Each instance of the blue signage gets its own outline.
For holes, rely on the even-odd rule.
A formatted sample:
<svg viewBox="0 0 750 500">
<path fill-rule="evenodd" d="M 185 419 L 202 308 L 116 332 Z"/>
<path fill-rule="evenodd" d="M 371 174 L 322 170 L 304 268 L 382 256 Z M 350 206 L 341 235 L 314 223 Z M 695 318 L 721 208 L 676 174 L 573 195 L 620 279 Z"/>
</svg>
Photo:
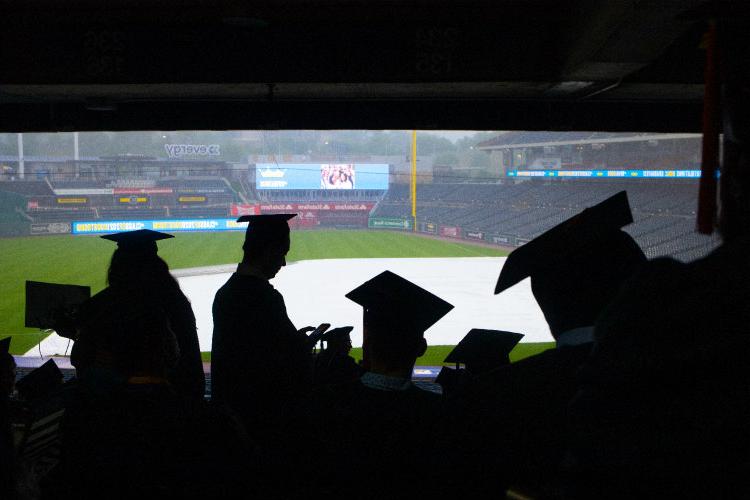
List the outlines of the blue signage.
<svg viewBox="0 0 750 500">
<path fill-rule="evenodd" d="M 360 189 L 367 190 L 387 190 L 389 169 L 388 164 L 362 164 L 328 163 L 324 164 L 260 163 L 256 165 L 256 189 L 266 189 L 343 190 Z"/>
<path fill-rule="evenodd" d="M 221 231 L 243 230 L 247 229 L 248 222 L 239 223 L 234 219 L 177 219 L 175 220 L 137 220 L 115 221 L 78 221 L 72 222 L 72 234 L 101 234 L 146 229 L 169 232 Z"/>
<path fill-rule="evenodd" d="M 700 178 L 701 174 L 701 170 L 515 170 L 506 172 L 508 177 L 549 177 L 572 178 Z"/>
</svg>

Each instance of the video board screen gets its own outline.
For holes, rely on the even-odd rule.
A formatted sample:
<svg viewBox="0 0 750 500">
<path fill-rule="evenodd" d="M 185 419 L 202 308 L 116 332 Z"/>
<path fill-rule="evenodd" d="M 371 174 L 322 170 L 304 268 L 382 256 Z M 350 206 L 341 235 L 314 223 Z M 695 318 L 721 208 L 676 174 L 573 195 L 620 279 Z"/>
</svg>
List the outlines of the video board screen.
<svg viewBox="0 0 750 500">
<path fill-rule="evenodd" d="M 306 164 L 294 164 L 258 163 L 256 167 L 256 189 L 277 189 L 344 190 L 358 189 L 373 190 L 386 190 L 388 186 L 389 165 L 385 164 L 354 164 L 348 163 Z"/>
</svg>

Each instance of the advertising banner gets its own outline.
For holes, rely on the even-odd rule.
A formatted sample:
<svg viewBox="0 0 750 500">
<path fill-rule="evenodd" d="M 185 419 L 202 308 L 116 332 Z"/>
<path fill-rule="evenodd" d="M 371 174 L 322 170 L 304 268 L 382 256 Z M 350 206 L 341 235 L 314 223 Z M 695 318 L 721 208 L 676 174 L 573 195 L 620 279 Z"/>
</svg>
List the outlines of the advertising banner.
<svg viewBox="0 0 750 500">
<path fill-rule="evenodd" d="M 88 203 L 88 198 L 84 197 L 58 197 L 56 200 L 57 204 L 72 205 L 83 205 Z"/>
<path fill-rule="evenodd" d="M 510 235 L 505 235 L 499 234 L 501 235 L 496 235 L 491 237 L 491 241 L 496 244 L 512 246 L 516 244 L 516 240 L 514 236 Z"/>
<path fill-rule="evenodd" d="M 109 221 L 76 221 L 72 223 L 72 234 L 95 234 L 146 229 L 171 232 L 180 231 L 215 231 L 246 230 L 248 222 L 239 223 L 234 219 L 188 219 L 166 220 L 131 220 Z"/>
<path fill-rule="evenodd" d="M 280 203 L 276 204 L 259 204 L 260 212 L 277 211 L 303 211 L 307 210 L 322 211 L 369 211 L 373 209 L 374 203 Z"/>
<path fill-rule="evenodd" d="M 484 233 L 480 231 L 466 231 L 465 236 L 466 239 L 481 240 L 485 239 L 484 238 Z"/>
<path fill-rule="evenodd" d="M 149 200 L 148 197 L 130 196 L 126 196 L 124 197 L 119 197 L 118 202 L 122 204 L 141 204 L 148 203 Z"/>
<path fill-rule="evenodd" d="M 113 191 L 115 195 L 124 194 L 169 194 L 173 192 L 173 188 L 115 188 Z"/>
<path fill-rule="evenodd" d="M 27 203 L 27 210 L 40 208 L 39 207 L 39 202 L 36 200 L 29 200 Z"/>
<path fill-rule="evenodd" d="M 32 223 L 30 226 L 30 234 L 34 235 L 47 234 L 66 234 L 71 232 L 71 223 Z"/>
<path fill-rule="evenodd" d="M 449 237 L 458 238 L 461 236 L 461 230 L 459 227 L 449 226 L 440 226 L 440 235 Z"/>
<path fill-rule="evenodd" d="M 388 188 L 389 165 L 385 164 L 351 164 L 317 163 L 313 164 L 299 163 L 257 163 L 256 168 L 256 189 L 296 189 L 327 190 L 331 189 L 344 190 L 359 189 L 384 190 Z"/>
<path fill-rule="evenodd" d="M 169 158 L 179 158 L 187 156 L 220 156 L 221 152 L 220 145 L 216 144 L 165 144 L 164 146 Z"/>
<path fill-rule="evenodd" d="M 59 196 L 74 195 L 112 195 L 114 191 L 112 188 L 65 188 L 61 189 L 53 189 L 54 194 Z"/>
<path fill-rule="evenodd" d="M 524 238 L 517 238 L 516 241 L 516 246 L 521 246 L 524 244 L 529 242 L 531 240 Z"/>
<path fill-rule="evenodd" d="M 208 188 L 202 188 L 199 187 L 195 188 L 180 188 L 177 190 L 178 194 L 191 194 L 196 193 L 201 194 L 222 193 L 226 193 L 229 191 L 225 188 L 216 187 Z"/>
<path fill-rule="evenodd" d="M 178 202 L 181 203 L 204 203 L 208 200 L 206 196 L 179 196 L 178 198 Z"/>
<path fill-rule="evenodd" d="M 391 229 L 411 229 L 411 221 L 404 219 L 397 218 L 379 217 L 372 217 L 368 219 L 368 228 Z"/>
<path fill-rule="evenodd" d="M 256 204 L 244 204 L 232 203 L 230 209 L 230 215 L 237 217 L 244 215 L 256 215 L 260 213 L 260 206 Z"/>
<path fill-rule="evenodd" d="M 425 223 L 424 227 L 424 231 L 428 233 L 433 233 L 433 234 L 437 232 L 437 225 L 434 223 Z"/>
</svg>

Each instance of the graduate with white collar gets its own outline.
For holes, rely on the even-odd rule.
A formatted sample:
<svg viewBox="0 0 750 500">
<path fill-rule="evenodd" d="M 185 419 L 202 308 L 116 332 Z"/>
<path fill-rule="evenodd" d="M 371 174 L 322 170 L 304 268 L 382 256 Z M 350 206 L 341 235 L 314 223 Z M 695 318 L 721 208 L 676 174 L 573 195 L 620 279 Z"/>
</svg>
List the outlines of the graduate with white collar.
<svg viewBox="0 0 750 500">
<path fill-rule="evenodd" d="M 360 378 L 335 386 L 321 387 L 313 396 L 311 404 L 305 413 L 311 416 L 313 424 L 326 426 L 324 435 L 316 434 L 305 439 L 314 455 L 306 460 L 313 464 L 322 463 L 338 474 L 316 479 L 316 487 L 326 492 L 329 498 L 407 498 L 416 496 L 423 489 L 426 461 L 432 441 L 431 425 L 439 416 L 441 400 L 439 395 L 419 388 L 411 380 L 415 360 L 426 351 L 425 331 L 449 312 L 453 306 L 426 290 L 389 271 L 385 271 L 348 293 L 346 297 L 363 307 L 364 332 L 363 343 L 363 357 L 365 372 Z"/>
<path fill-rule="evenodd" d="M 497 295 L 530 276 L 532 291 L 549 325 L 556 347 L 476 378 L 456 403 L 455 413 L 461 426 L 470 430 L 471 434 L 459 434 L 457 440 L 471 451 L 470 456 L 493 457 L 493 466 L 466 463 L 468 475 L 482 470 L 503 471 L 504 475 L 494 474 L 470 476 L 473 487 L 490 491 L 513 484 L 540 486 L 553 483 L 565 448 L 566 407 L 578 388 L 578 369 L 588 357 L 594 344 L 594 325 L 598 317 L 628 279 L 646 262 L 646 257 L 631 236 L 620 229 L 633 221 L 626 193 L 620 192 L 558 225 L 511 253 L 504 264 L 495 289 Z"/>
</svg>

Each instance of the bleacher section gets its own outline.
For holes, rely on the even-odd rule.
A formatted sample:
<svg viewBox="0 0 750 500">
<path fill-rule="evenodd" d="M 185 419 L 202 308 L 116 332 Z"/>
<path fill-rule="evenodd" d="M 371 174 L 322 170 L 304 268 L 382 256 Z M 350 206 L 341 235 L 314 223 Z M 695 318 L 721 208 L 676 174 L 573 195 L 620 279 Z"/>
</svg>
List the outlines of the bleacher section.
<svg viewBox="0 0 750 500">
<path fill-rule="evenodd" d="M 418 229 L 428 233 L 516 246 L 533 238 L 583 209 L 623 189 L 627 190 L 636 222 L 625 229 L 636 238 L 650 258 L 668 255 L 688 261 L 703 256 L 718 244 L 718 238 L 695 234 L 694 225 L 697 185 L 691 181 L 662 182 L 585 180 L 567 181 L 532 180 L 491 184 L 422 184 L 417 187 L 418 209 Z M 65 180 L 48 182 L 43 180 L 0 182 L 0 191 L 14 196 L 15 212 L 1 229 L 3 235 L 20 235 L 31 224 L 68 223 L 75 220 L 193 219 L 230 217 L 230 203 L 242 200 L 229 181 L 219 177 L 174 177 L 154 179 Z M 408 185 L 392 183 L 388 191 L 356 190 L 256 190 L 248 183 L 242 193 L 266 212 L 300 210 L 299 226 L 312 227 L 360 228 L 368 226 L 368 217 L 411 220 L 410 190 Z M 60 205 L 61 192 L 52 190 L 65 190 L 64 197 L 79 197 L 78 206 Z"/>
<path fill-rule="evenodd" d="M 482 238 L 490 241 L 493 234 L 520 244 L 535 237 L 585 208 L 623 190 L 627 190 L 636 222 L 625 229 L 641 244 L 649 258 L 671 255 L 687 262 L 705 255 L 718 244 L 718 237 L 701 236 L 694 231 L 697 187 L 695 183 L 673 184 L 606 182 L 595 181 L 591 182 L 530 182 L 499 184 L 439 184 L 418 186 L 418 222 L 459 228 L 464 232 L 482 233 Z M 372 216 L 410 219 L 409 186 L 393 186 L 384 200 L 379 204 Z"/>
</svg>

